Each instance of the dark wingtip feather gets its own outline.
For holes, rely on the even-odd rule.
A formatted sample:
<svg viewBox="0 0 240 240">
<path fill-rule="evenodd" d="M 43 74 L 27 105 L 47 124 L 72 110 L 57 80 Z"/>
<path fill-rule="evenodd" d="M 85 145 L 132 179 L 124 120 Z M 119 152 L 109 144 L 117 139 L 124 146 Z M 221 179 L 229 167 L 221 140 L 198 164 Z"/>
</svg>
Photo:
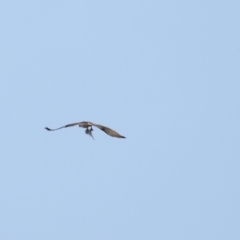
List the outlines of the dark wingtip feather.
<svg viewBox="0 0 240 240">
<path fill-rule="evenodd" d="M 45 127 L 46 130 L 50 131 L 52 130 L 47 127 Z"/>
</svg>

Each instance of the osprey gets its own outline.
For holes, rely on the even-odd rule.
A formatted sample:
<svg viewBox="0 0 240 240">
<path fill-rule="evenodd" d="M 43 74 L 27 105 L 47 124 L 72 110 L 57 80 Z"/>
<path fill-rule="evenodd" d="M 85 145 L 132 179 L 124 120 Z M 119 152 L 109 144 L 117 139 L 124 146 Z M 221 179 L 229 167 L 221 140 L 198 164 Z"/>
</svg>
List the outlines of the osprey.
<svg viewBox="0 0 240 240">
<path fill-rule="evenodd" d="M 93 128 L 92 128 L 93 126 L 98 128 L 103 131 L 107 134 L 113 137 L 122 138 L 126 138 L 115 131 L 107 127 L 103 126 L 99 124 L 95 124 L 91 122 L 83 121 L 81 122 L 80 122 L 69 124 L 66 125 L 55 129 L 51 129 L 47 127 L 45 127 L 46 130 L 51 131 L 59 130 L 60 129 L 74 126 L 78 125 L 79 127 L 86 128 L 85 133 L 92 137 L 94 139 L 92 134 Z"/>
</svg>

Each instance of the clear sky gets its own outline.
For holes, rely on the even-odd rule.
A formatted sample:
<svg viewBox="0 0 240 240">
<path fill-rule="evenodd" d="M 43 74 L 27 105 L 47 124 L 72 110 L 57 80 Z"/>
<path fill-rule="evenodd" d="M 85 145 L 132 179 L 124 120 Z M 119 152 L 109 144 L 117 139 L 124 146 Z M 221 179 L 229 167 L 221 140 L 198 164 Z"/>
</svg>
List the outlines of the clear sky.
<svg viewBox="0 0 240 240">
<path fill-rule="evenodd" d="M 0 5 L 0 81 L 1 138 L 0 167 L 0 239 L 5 240 L 80 240 L 213 240 L 240 240 L 240 234 L 240 22 L 240 0 L 208 1 L 35 1 L 1 0 Z M 54 132 L 45 131 L 44 127 L 56 128 L 66 124 L 85 120 L 109 126 L 128 138 L 120 139 L 110 137 L 100 130 L 94 128 L 95 141 L 85 134 L 82 128 L 74 127 Z"/>
</svg>

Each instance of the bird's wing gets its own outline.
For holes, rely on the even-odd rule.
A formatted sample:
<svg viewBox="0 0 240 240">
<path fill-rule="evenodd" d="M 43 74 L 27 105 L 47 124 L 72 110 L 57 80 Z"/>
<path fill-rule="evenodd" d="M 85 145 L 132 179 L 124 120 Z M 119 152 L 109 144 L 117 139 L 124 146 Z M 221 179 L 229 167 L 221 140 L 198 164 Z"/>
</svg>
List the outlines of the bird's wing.
<svg viewBox="0 0 240 240">
<path fill-rule="evenodd" d="M 107 134 L 113 137 L 122 138 L 126 138 L 115 131 L 107 127 L 97 124 L 92 123 L 91 122 L 92 126 L 94 126 L 100 129 L 106 133 Z"/>
<path fill-rule="evenodd" d="M 51 129 L 47 127 L 45 127 L 46 130 L 51 131 L 59 130 L 60 129 L 74 126 L 79 125 L 79 122 L 77 123 L 68 124 L 66 125 L 55 129 Z"/>
</svg>

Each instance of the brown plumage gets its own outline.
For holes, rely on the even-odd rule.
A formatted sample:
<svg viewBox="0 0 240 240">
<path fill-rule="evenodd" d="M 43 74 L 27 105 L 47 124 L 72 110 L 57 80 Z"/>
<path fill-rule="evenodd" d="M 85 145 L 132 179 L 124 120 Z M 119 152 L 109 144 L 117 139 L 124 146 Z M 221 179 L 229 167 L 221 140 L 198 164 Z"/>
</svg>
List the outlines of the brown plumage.
<svg viewBox="0 0 240 240">
<path fill-rule="evenodd" d="M 60 129 L 74 126 L 78 125 L 79 127 L 86 128 L 85 133 L 92 137 L 94 139 L 92 134 L 93 128 L 92 130 L 92 126 L 96 127 L 103 131 L 110 136 L 120 138 L 126 138 L 115 131 L 109 128 L 99 124 L 95 124 L 91 122 L 83 121 L 81 122 L 80 122 L 69 124 L 66 125 L 55 129 L 51 129 L 47 127 L 45 129 L 49 131 L 51 131 L 60 130 Z"/>
</svg>

